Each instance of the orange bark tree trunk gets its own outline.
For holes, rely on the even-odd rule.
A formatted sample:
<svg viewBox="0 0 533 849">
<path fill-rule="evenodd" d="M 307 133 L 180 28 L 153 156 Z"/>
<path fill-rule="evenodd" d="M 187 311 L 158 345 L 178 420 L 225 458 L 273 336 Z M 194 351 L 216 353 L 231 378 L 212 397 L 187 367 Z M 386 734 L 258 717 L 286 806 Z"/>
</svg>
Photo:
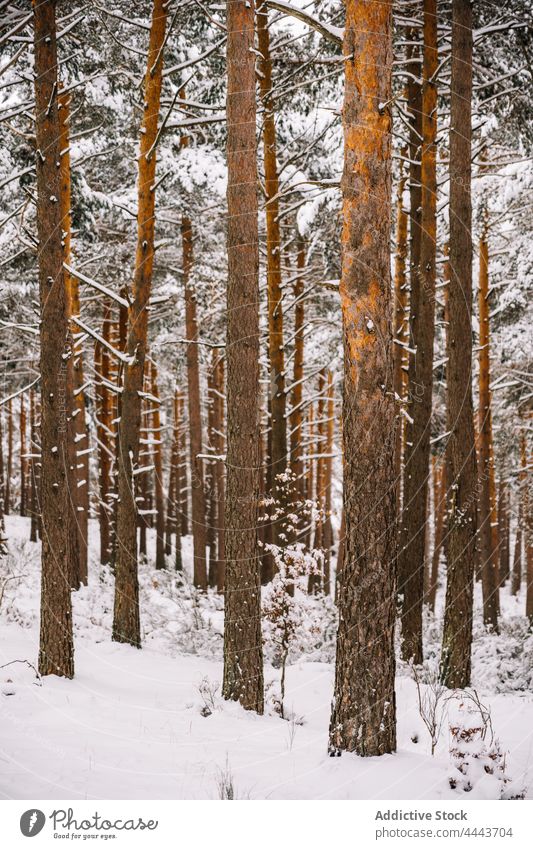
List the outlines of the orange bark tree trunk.
<svg viewBox="0 0 533 849">
<path fill-rule="evenodd" d="M 344 494 L 346 533 L 346 548 L 338 594 L 339 614 L 333 706 L 330 723 L 329 748 L 332 755 L 348 749 L 366 757 L 396 750 L 394 626 L 396 607 L 396 579 L 395 452 L 390 269 L 391 169 L 392 27 L 392 5 L 388 3 L 369 3 L 364 0 L 347 0 L 343 52 L 345 57 L 343 209 L 341 294 L 344 340 Z"/>
<path fill-rule="evenodd" d="M 277 477 L 285 472 L 288 460 L 287 453 L 286 404 L 283 320 L 281 258 L 281 240 L 279 218 L 279 186 L 274 105 L 272 97 L 272 66 L 267 7 L 264 3 L 259 6 L 257 13 L 257 27 L 259 55 L 259 85 L 263 109 L 263 146 L 266 205 L 267 292 L 268 306 L 268 327 L 270 374 L 271 412 L 271 457 L 272 493 L 284 513 L 287 509 L 287 486 Z M 284 517 L 272 524 L 273 544 L 281 544 L 280 534 L 284 533 Z"/>
<path fill-rule="evenodd" d="M 227 199 L 228 209 L 227 241 L 228 257 L 226 362 L 227 368 L 227 436 L 225 520 L 225 549 L 226 563 L 223 698 L 239 701 L 244 708 L 262 713 L 264 704 L 259 561 L 257 534 L 259 488 L 260 393 L 259 368 L 260 331 L 259 326 L 257 166 L 254 32 L 255 28 L 255 12 L 253 0 L 227 0 L 227 153 L 228 175 Z"/>
<path fill-rule="evenodd" d="M 125 642 L 137 647 L 141 646 L 136 530 L 137 514 L 134 492 L 133 472 L 138 459 L 141 410 L 141 398 L 147 342 L 148 305 L 151 289 L 154 253 L 156 142 L 162 82 L 163 52 L 168 4 L 163 0 L 154 0 L 149 42 L 148 59 L 144 83 L 144 113 L 140 136 L 140 150 L 138 164 L 137 246 L 133 284 L 133 299 L 129 312 L 127 349 L 128 361 L 124 370 L 124 383 L 121 398 L 118 456 L 118 500 L 116 538 L 115 591 L 113 629 L 113 640 Z"/>
<path fill-rule="evenodd" d="M 450 222 L 449 255 L 450 279 L 448 286 L 449 316 L 447 339 L 447 431 L 449 435 L 446 447 L 448 508 L 447 582 L 441 664 L 442 681 L 450 688 L 465 687 L 470 683 L 474 575 L 476 536 L 476 467 L 474 425 L 472 399 L 472 247 L 471 171 L 472 31 L 472 10 L 470 0 L 452 0 L 451 108 L 450 143 Z"/>
<path fill-rule="evenodd" d="M 400 533 L 399 574 L 403 578 L 399 588 L 402 595 L 402 658 L 418 664 L 422 662 L 422 615 L 424 592 L 424 570 L 426 546 L 426 536 L 428 532 L 427 511 L 432 402 L 436 261 L 436 232 L 437 182 L 436 159 L 437 107 L 436 71 L 438 67 L 437 0 L 424 0 L 424 39 L 422 96 L 421 219 L 420 255 L 417 274 L 417 299 L 411 306 L 412 339 L 415 352 L 411 359 L 409 418 L 406 427 L 406 446 L 404 466 L 403 506 Z"/>
<path fill-rule="evenodd" d="M 492 417 L 490 383 L 490 347 L 489 304 L 488 243 L 485 228 L 479 244 L 479 283 L 478 296 L 479 310 L 479 394 L 478 417 L 478 532 L 483 598 L 483 623 L 496 631 L 498 627 L 498 590 L 496 570 L 497 555 L 493 530 L 493 500 L 491 491 L 493 474 L 492 449 Z"/>
<path fill-rule="evenodd" d="M 68 540 L 68 431 L 67 424 L 68 394 L 66 362 L 70 354 L 66 297 L 63 269 L 62 227 L 60 202 L 60 176 L 57 164 L 61 158 L 57 89 L 56 3 L 52 0 L 34 0 L 33 9 L 35 65 L 35 89 L 38 253 L 40 304 L 41 441 L 42 457 L 41 501 L 42 505 L 41 605 L 39 671 L 41 675 L 53 674 L 70 678 L 74 676 L 74 657 Z"/>
</svg>

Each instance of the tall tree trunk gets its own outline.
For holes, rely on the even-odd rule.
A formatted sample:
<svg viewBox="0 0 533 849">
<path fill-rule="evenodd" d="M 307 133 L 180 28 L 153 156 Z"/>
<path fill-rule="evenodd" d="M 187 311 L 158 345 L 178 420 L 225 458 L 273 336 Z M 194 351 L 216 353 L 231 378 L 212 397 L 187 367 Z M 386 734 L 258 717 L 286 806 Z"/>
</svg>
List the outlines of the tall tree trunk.
<svg viewBox="0 0 533 849">
<path fill-rule="evenodd" d="M 272 97 L 272 65 L 266 3 L 260 3 L 257 13 L 257 27 L 259 55 L 259 85 L 263 109 L 263 146 L 265 181 L 268 321 L 271 407 L 271 467 L 273 495 L 284 513 L 287 509 L 287 485 L 278 477 L 285 472 L 288 460 L 287 453 L 286 407 L 282 291 L 281 256 L 281 240 L 279 218 L 279 191 L 274 104 Z M 273 544 L 281 544 L 280 534 L 284 533 L 284 517 L 273 523 Z"/>
<path fill-rule="evenodd" d="M 192 510 L 191 514 L 194 556 L 194 585 L 203 590 L 207 590 L 206 533 L 206 509 L 202 455 L 202 432 L 198 343 L 198 330 L 196 308 L 196 295 L 190 279 L 193 257 L 193 238 L 191 220 L 184 215 L 181 226 L 183 250 L 183 276 L 185 291 L 186 337 L 188 341 L 187 352 L 188 405 L 189 419 L 189 445 L 190 455 Z"/>
<path fill-rule="evenodd" d="M 479 496 L 478 501 L 479 545 L 483 598 L 483 623 L 497 631 L 498 627 L 498 594 L 496 568 L 497 552 L 494 547 L 493 520 L 493 508 L 491 494 L 491 480 L 493 475 L 492 450 L 492 419 L 490 385 L 490 347 L 489 306 L 488 245 L 485 226 L 479 244 L 479 395 L 478 418 L 478 482 Z"/>
<path fill-rule="evenodd" d="M 71 588 L 78 589 L 82 582 L 80 535 L 78 520 L 78 510 L 79 502 L 78 489 L 77 460 L 74 367 L 74 333 L 77 329 L 72 323 L 72 282 L 70 273 L 64 268 L 65 293 L 67 313 L 69 319 L 70 349 L 70 356 L 66 364 L 67 371 L 68 423 L 68 472 L 67 477 L 69 492 L 69 523 L 68 527 L 69 549 L 69 558 L 71 573 Z M 71 181 L 69 131 L 70 110 L 69 109 L 70 97 L 62 91 L 60 82 L 59 86 L 58 103 L 61 159 L 60 164 L 60 194 L 59 201 L 61 214 L 64 263 L 71 265 Z"/>
<path fill-rule="evenodd" d="M 472 294 L 471 127 L 472 73 L 472 10 L 470 0 L 452 0 L 451 114 L 450 145 L 450 280 L 448 285 L 449 315 L 447 342 L 447 454 L 448 520 L 447 583 L 441 665 L 442 680 L 449 688 L 466 687 L 470 683 L 474 568 L 476 540 L 476 478 L 475 445 L 472 398 Z"/>
<path fill-rule="evenodd" d="M 225 546 L 226 564 L 223 695 L 227 699 L 238 700 L 244 708 L 262 713 L 264 704 L 259 562 L 257 539 L 260 418 L 259 348 L 260 338 L 259 322 L 257 173 L 254 26 L 255 11 L 253 0 L 227 0 L 227 111 L 228 214 L 227 237 L 228 262 L 227 307 L 227 439 L 225 519 Z"/>
<path fill-rule="evenodd" d="M 68 550 L 68 511 L 67 376 L 66 363 L 70 351 L 63 267 L 62 228 L 60 203 L 60 176 L 57 163 L 61 161 L 60 134 L 57 94 L 58 87 L 55 0 L 33 1 L 35 68 L 35 107 L 37 194 L 38 261 L 41 317 L 40 336 L 42 488 L 41 493 L 43 534 L 42 541 L 41 605 L 39 671 L 41 675 L 53 674 L 70 678 L 74 676 L 74 655 Z"/>
<path fill-rule="evenodd" d="M 127 348 L 129 360 L 125 367 L 120 416 L 118 456 L 117 554 L 115 568 L 115 593 L 113 631 L 113 640 L 127 643 L 140 648 L 141 643 L 140 626 L 136 528 L 137 512 L 134 494 L 133 472 L 138 459 L 141 410 L 141 397 L 147 342 L 148 303 L 151 290 L 154 250 L 155 212 L 155 184 L 156 152 L 153 148 L 156 141 L 162 80 L 163 52 L 168 4 L 163 0 L 154 0 L 150 33 L 147 68 L 144 83 L 144 114 L 140 136 L 140 152 L 138 162 L 138 196 L 136 261 L 133 283 L 133 301 L 130 307 Z"/>
<path fill-rule="evenodd" d="M 391 129 L 390 102 L 392 95 L 392 4 L 347 0 L 343 52 L 345 58 L 343 211 L 341 297 L 344 337 L 344 494 L 346 517 L 346 549 L 339 591 L 339 613 L 334 694 L 328 744 L 332 755 L 347 749 L 367 757 L 395 751 L 396 743 L 394 628 L 396 601 L 395 433 L 395 409 L 393 389 L 390 265 L 389 249 L 391 206 Z"/>
<path fill-rule="evenodd" d="M 72 470 L 71 483 L 74 493 L 72 504 L 73 513 L 72 518 L 76 536 L 76 552 L 79 583 L 87 584 L 88 576 L 88 523 L 89 501 L 89 447 L 88 432 L 85 417 L 85 398 L 84 389 L 83 350 L 76 345 L 76 336 L 79 330 L 73 318 L 80 315 L 79 280 L 65 270 L 65 284 L 67 288 L 67 300 L 72 338 L 73 353 L 69 376 L 72 383 L 71 426 L 73 445 L 71 451 Z M 70 95 L 60 91 L 59 100 L 62 157 L 61 164 L 61 197 L 66 263 L 71 264 L 71 183 L 70 150 Z"/>
<path fill-rule="evenodd" d="M 438 64 L 437 13 L 437 0 L 424 0 L 424 35 L 422 113 L 421 201 L 422 205 L 420 251 L 417 287 L 417 302 L 411 306 L 411 320 L 413 343 L 416 352 L 411 359 L 409 419 L 407 424 L 402 516 L 400 538 L 399 573 L 402 577 L 402 658 L 418 664 L 423 660 L 422 635 L 422 615 L 424 591 L 424 564 L 428 529 L 427 512 L 432 402 L 436 261 L 436 212 L 437 190 L 436 157 L 437 107 L 436 75 Z"/>
</svg>

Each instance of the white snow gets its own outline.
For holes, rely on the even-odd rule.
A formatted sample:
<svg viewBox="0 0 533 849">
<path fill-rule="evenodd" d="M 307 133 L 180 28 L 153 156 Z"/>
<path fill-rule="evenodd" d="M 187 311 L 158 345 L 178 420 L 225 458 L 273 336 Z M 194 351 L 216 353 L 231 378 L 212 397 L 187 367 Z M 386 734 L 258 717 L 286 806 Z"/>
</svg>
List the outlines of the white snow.
<svg viewBox="0 0 533 849">
<path fill-rule="evenodd" d="M 50 676 L 39 682 L 29 665 L 10 662 L 26 660 L 36 665 L 38 649 L 39 545 L 29 542 L 29 520 L 7 516 L 9 555 L 0 561 L 0 711 L 0 796 L 4 798 L 219 799 L 221 783 L 230 780 L 239 799 L 465 799 L 464 791 L 450 788 L 449 730 L 445 721 L 435 757 L 430 757 L 430 739 L 418 711 L 415 685 L 402 666 L 397 681 L 398 753 L 379 758 L 327 757 L 327 738 L 333 680 L 333 663 L 304 659 L 318 654 L 303 654 L 287 668 L 286 721 L 274 713 L 272 705 L 279 686 L 279 671 L 266 663 L 266 714 L 261 718 L 221 699 L 222 599 L 211 594 L 202 600 L 170 570 L 157 572 L 144 563 L 140 571 L 143 650 L 110 642 L 113 577 L 97 564 L 97 527 L 91 520 L 90 585 L 73 594 L 76 677 L 71 681 Z M 493 693 L 506 687 L 500 664 L 515 664 L 514 683 L 518 685 L 516 650 L 501 658 L 502 647 L 510 645 L 510 634 L 498 639 L 477 634 L 476 674 L 486 682 L 483 702 L 490 705 L 493 728 L 506 755 L 506 771 L 519 786 L 528 786 L 532 752 L 533 702 L 531 691 Z M 467 798 L 494 798 L 496 782 L 479 781 Z M 439 630 L 436 621 L 427 628 L 430 652 Z M 190 562 L 190 538 L 184 540 L 184 561 Z M 323 645 L 321 657 L 327 658 L 332 646 Z M 521 640 L 518 621 L 515 615 L 515 639 Z"/>
</svg>

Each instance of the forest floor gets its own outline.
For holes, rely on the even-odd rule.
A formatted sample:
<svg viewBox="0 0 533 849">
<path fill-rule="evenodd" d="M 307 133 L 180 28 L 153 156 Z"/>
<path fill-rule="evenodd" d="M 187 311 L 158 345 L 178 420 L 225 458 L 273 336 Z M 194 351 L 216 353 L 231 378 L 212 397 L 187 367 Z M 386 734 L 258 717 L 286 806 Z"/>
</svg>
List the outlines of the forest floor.
<svg viewBox="0 0 533 849">
<path fill-rule="evenodd" d="M 450 734 L 446 707 L 440 702 L 442 725 L 435 756 L 431 756 L 429 735 L 419 712 L 417 688 L 408 668 L 400 664 L 397 677 L 398 753 L 380 758 L 327 757 L 327 735 L 333 683 L 333 641 L 298 655 L 287 670 L 286 719 L 281 719 L 274 708 L 280 672 L 266 663 L 267 703 L 265 716 L 259 717 L 221 699 L 222 605 L 214 593 L 201 600 L 187 584 L 181 586 L 174 572 L 157 572 L 145 564 L 140 573 L 144 646 L 141 651 L 111 642 L 112 577 L 97 564 L 96 526 L 91 529 L 90 585 L 73 594 L 76 675 L 73 681 L 51 677 L 39 681 L 27 662 L 37 664 L 39 628 L 39 544 L 29 543 L 29 521 L 18 517 L 6 517 L 10 552 L 0 563 L 0 798 L 29 799 L 215 799 L 233 797 L 239 799 L 421 799 L 500 798 L 502 785 L 491 776 L 479 776 L 466 798 L 463 789 L 450 789 L 450 776 L 457 773 L 450 759 Z M 486 635 L 477 620 L 474 653 L 474 683 L 484 704 L 490 709 L 492 727 L 505 755 L 505 768 L 515 787 L 533 799 L 533 644 L 520 604 L 503 591 L 504 624 L 501 636 Z M 430 701 L 435 688 L 431 670 L 437 655 L 439 619 L 438 615 L 427 622 L 428 659 L 422 693 Z M 185 540 L 185 561 L 190 550 L 190 541 Z"/>
</svg>

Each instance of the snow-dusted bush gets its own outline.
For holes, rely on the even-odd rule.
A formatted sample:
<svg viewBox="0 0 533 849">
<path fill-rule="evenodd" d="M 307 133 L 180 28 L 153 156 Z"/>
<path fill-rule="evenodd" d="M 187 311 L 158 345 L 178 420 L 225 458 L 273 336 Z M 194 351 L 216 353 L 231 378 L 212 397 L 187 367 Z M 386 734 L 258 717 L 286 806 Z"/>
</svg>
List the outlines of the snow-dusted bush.
<svg viewBox="0 0 533 849">
<path fill-rule="evenodd" d="M 499 740 L 495 737 L 492 725 L 490 709 L 482 703 L 476 691 L 462 691 L 449 703 L 449 716 L 451 740 L 450 751 L 453 767 L 449 778 L 450 788 L 469 792 L 476 788 L 476 796 L 494 799 L 511 799 L 524 798 L 525 789 L 512 782 L 506 771 L 506 757 Z"/>
</svg>

